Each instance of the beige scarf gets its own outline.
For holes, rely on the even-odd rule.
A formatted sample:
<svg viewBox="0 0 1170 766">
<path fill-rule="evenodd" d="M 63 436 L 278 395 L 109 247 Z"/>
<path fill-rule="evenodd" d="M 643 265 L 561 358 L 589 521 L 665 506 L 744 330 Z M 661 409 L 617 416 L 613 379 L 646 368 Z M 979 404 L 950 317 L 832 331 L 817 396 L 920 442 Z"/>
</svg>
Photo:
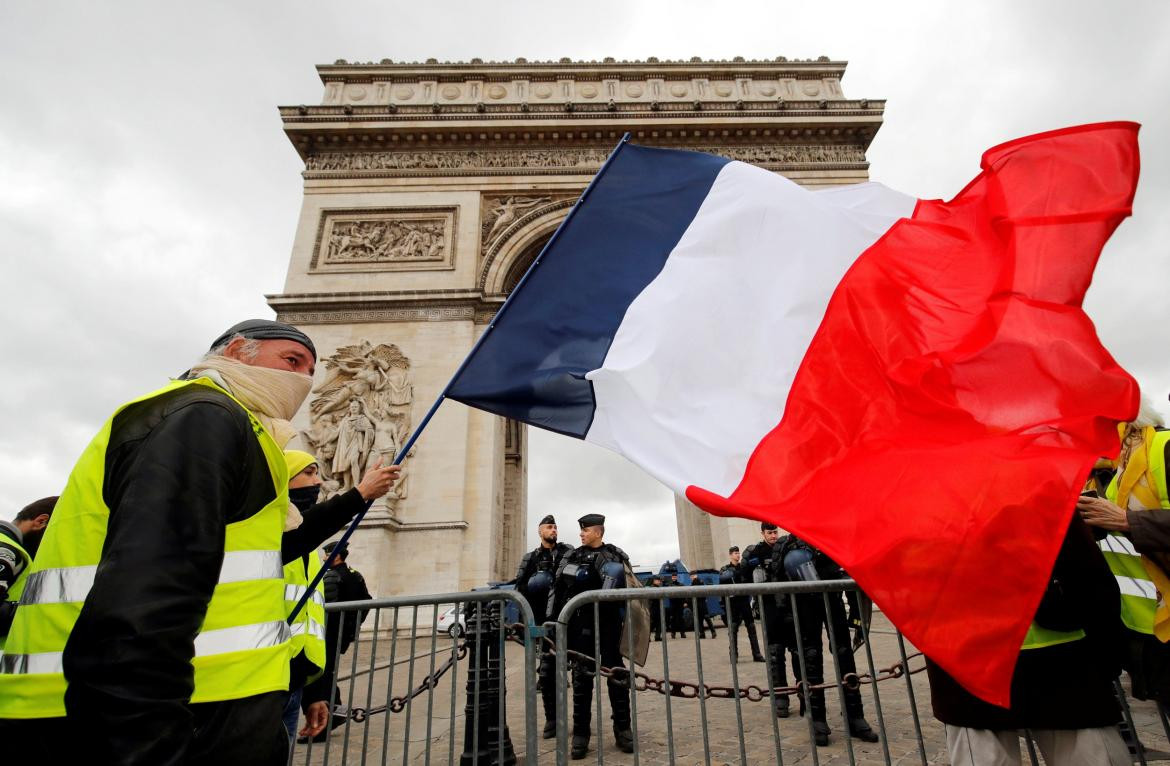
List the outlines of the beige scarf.
<svg viewBox="0 0 1170 766">
<path fill-rule="evenodd" d="M 310 392 L 312 384 L 311 376 L 284 370 L 279 370 L 249 365 L 228 357 L 214 356 L 200 362 L 191 369 L 191 377 L 207 377 L 223 387 L 258 418 L 281 449 L 297 434 L 290 422 Z"/>
</svg>

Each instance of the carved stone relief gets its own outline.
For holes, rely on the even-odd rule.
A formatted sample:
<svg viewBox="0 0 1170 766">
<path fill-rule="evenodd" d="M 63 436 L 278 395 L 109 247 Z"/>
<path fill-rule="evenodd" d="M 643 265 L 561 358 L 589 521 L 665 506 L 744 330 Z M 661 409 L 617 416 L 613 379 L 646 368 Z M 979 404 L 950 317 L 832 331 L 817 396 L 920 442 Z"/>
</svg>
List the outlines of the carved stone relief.
<svg viewBox="0 0 1170 766">
<path fill-rule="evenodd" d="M 456 226 L 457 207 L 413 208 L 330 210 L 323 211 L 311 269 L 317 271 L 381 271 L 450 269 L 454 267 L 454 237 Z"/>
<path fill-rule="evenodd" d="M 458 151 L 348 152 L 332 152 L 312 155 L 306 159 L 306 171 L 311 172 L 345 171 L 352 172 L 383 172 L 423 170 L 467 171 L 501 169 L 580 169 L 593 173 L 608 156 L 608 149 L 587 147 L 573 147 L 555 150 L 518 149 Z M 785 144 L 757 145 L 748 146 L 704 145 L 686 145 L 687 149 L 707 152 L 755 164 L 866 163 L 864 149 L 859 145 L 844 144 L 808 145 Z"/>
<path fill-rule="evenodd" d="M 569 150 L 494 150 L 448 151 L 364 152 L 349 153 L 333 152 L 310 156 L 305 163 L 308 171 L 354 170 L 389 170 L 490 168 L 570 168 L 599 166 L 608 154 L 608 150 L 599 148 L 578 148 Z"/>
<path fill-rule="evenodd" d="M 495 239 L 526 212 L 534 208 L 551 202 L 553 198 L 546 196 L 517 196 L 485 197 L 482 210 L 482 229 L 481 243 L 484 247 Z"/>
<path fill-rule="evenodd" d="M 308 448 L 317 458 L 329 494 L 347 491 L 357 485 L 362 477 L 380 458 L 384 464 L 392 463 L 410 435 L 413 392 L 409 360 L 394 344 L 373 345 L 365 339 L 358 344 L 341 347 L 323 362 L 328 372 L 324 381 L 313 389 L 314 398 L 310 402 L 310 427 L 299 434 Z M 402 477 L 385 500 L 386 507 L 393 508 L 408 495 L 408 466 L 404 461 Z"/>
</svg>

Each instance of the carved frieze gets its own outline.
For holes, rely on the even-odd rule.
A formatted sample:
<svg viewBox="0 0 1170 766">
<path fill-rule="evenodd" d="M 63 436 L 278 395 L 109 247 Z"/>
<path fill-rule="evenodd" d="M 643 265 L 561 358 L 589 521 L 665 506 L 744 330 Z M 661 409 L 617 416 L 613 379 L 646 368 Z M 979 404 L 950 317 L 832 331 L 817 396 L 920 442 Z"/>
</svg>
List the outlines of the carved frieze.
<svg viewBox="0 0 1170 766">
<path fill-rule="evenodd" d="M 536 149 L 470 150 L 379 152 L 333 152 L 311 155 L 306 162 L 306 171 L 366 171 L 433 170 L 554 168 L 577 169 L 593 169 L 600 165 L 608 154 L 609 149 L 584 147 L 569 149 L 546 150 Z"/>
<path fill-rule="evenodd" d="M 534 218 L 541 216 L 552 210 L 558 210 L 572 204 L 577 198 L 577 194 L 550 193 L 538 194 L 514 195 L 506 194 L 498 195 L 486 194 L 481 197 L 481 252 L 489 252 L 493 246 L 508 238 L 515 230 Z"/>
<path fill-rule="evenodd" d="M 322 212 L 314 254 L 310 268 L 314 271 L 374 271 L 441 270 L 454 268 L 455 238 L 458 209 L 454 207 L 414 207 L 406 208 L 327 210 Z"/>
<path fill-rule="evenodd" d="M 594 173 L 608 155 L 609 149 L 597 147 L 567 147 L 555 150 L 526 149 L 354 152 L 328 152 L 309 156 L 306 161 L 306 172 L 311 175 L 338 172 L 380 174 L 428 170 L 454 173 L 500 170 L 539 170 L 554 169 Z M 860 164 L 866 163 L 864 147 L 854 144 L 782 144 L 775 143 L 738 146 L 718 145 L 688 145 L 682 148 L 710 153 L 766 167 L 781 166 Z"/>
<path fill-rule="evenodd" d="M 364 339 L 358 344 L 342 347 L 323 361 L 327 373 L 324 381 L 313 389 L 314 397 L 310 402 L 310 427 L 299 435 L 317 459 L 329 493 L 339 493 L 355 487 L 365 473 L 380 460 L 389 465 L 402 449 L 410 434 L 413 391 L 409 359 L 393 344 L 373 345 Z M 408 468 L 404 461 L 402 477 L 383 501 L 391 510 L 408 495 Z"/>
</svg>

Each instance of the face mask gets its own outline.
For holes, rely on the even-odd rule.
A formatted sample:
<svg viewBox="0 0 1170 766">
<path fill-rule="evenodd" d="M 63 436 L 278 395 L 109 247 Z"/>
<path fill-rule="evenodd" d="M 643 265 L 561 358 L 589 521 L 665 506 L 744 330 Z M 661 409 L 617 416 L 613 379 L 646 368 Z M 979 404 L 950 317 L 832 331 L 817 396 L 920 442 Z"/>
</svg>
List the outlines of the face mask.
<svg viewBox="0 0 1170 766">
<path fill-rule="evenodd" d="M 320 486 L 308 486 L 306 487 L 290 488 L 289 493 L 289 500 L 303 513 L 316 504 L 320 493 Z"/>
</svg>

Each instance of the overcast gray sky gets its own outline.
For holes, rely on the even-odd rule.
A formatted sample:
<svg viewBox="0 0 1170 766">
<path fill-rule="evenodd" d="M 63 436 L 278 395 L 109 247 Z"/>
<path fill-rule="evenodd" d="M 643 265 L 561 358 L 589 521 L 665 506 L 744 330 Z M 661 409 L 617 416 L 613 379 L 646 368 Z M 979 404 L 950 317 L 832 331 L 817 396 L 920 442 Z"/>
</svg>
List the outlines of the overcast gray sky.
<svg viewBox="0 0 1170 766">
<path fill-rule="evenodd" d="M 6 393 L 0 400 L 0 518 L 9 518 L 29 500 L 58 492 L 76 456 L 115 406 L 185 368 L 223 328 L 242 316 L 271 316 L 262 296 L 282 289 L 301 198 L 301 162 L 281 131 L 276 105 L 320 102 L 321 86 L 313 66 L 340 58 L 359 60 L 623 58 L 829 57 L 851 62 L 843 85 L 847 97 L 888 98 L 886 121 L 869 152 L 872 178 L 914 196 L 949 198 L 977 173 L 980 154 L 994 144 L 1026 134 L 1091 121 L 1125 119 L 1142 122 L 1142 175 L 1133 217 L 1123 224 L 1106 249 L 1086 305 L 1106 345 L 1166 412 L 1170 388 L 1169 305 L 1170 175 L 1169 6 L 1162 2 L 743 2 L 557 2 L 313 3 L 7 2 L 0 7 L 0 243 L 5 300 L 0 304 Z M 557 512 L 567 533 L 577 515 L 595 510 L 611 516 L 608 536 L 645 564 L 677 554 L 671 494 L 618 457 L 569 439 L 532 431 L 529 502 L 533 513 Z"/>
</svg>

